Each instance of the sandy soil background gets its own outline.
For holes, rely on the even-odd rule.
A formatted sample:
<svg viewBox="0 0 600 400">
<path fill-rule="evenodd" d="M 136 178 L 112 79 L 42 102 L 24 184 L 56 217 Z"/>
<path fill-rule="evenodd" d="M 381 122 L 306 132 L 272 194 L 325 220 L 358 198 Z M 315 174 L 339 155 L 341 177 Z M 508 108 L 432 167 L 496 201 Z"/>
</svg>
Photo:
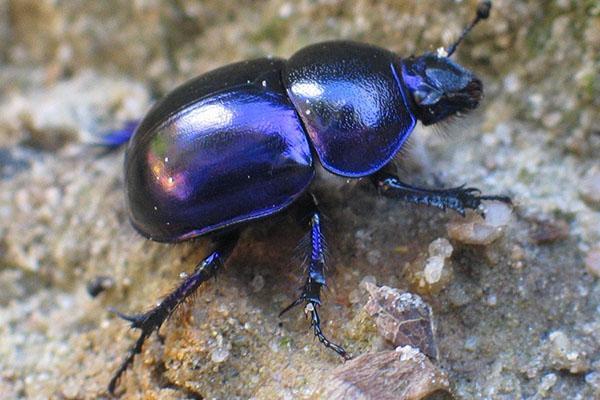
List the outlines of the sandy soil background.
<svg viewBox="0 0 600 400">
<path fill-rule="evenodd" d="M 122 151 L 105 155 L 82 144 L 143 114 L 155 99 L 193 76 L 234 61 L 267 55 L 288 56 L 307 44 L 328 39 L 348 39 L 371 42 L 408 56 L 449 44 L 473 15 L 474 1 L 250 1 L 0 0 L 0 398 L 81 399 L 104 397 L 107 382 L 136 335 L 106 309 L 111 306 L 131 312 L 144 310 L 166 292 L 208 252 L 205 240 L 170 246 L 149 242 L 138 236 L 128 224 L 123 195 Z M 475 185 L 485 192 L 510 194 L 516 203 L 510 221 L 484 222 L 380 198 L 366 183 L 326 179 L 316 187 L 328 219 L 329 286 L 321 312 L 325 331 L 353 354 L 373 354 L 393 349 L 364 307 L 370 297 L 365 288 L 374 283 L 420 294 L 432 309 L 439 355 L 434 364 L 446 374 L 451 395 L 463 399 L 599 399 L 600 393 L 600 5 L 595 1 L 527 1 L 495 0 L 491 19 L 477 28 L 458 51 L 458 60 L 484 80 L 486 96 L 477 112 L 438 133 L 420 128 L 414 132 L 411 151 L 403 156 L 405 176 L 414 182 Z M 303 232 L 284 216 L 246 231 L 226 269 L 162 328 L 163 343 L 153 335 L 120 387 L 122 398 L 299 399 L 326 398 L 347 365 L 315 343 L 300 309 L 278 319 L 278 313 L 295 295 L 303 274 L 292 254 Z M 427 280 L 426 268 L 432 257 L 430 244 L 440 238 L 452 254 L 436 264 L 441 277 Z M 97 277 L 106 277 L 107 289 L 93 299 L 85 287 Z M 351 398 L 372 398 L 375 388 L 365 387 Z"/>
</svg>

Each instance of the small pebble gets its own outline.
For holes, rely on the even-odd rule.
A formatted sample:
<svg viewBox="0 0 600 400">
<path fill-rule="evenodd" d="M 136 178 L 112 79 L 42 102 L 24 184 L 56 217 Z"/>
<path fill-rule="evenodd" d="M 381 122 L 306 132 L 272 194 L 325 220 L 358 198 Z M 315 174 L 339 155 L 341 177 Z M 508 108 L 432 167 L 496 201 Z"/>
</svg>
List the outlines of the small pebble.
<svg viewBox="0 0 600 400">
<path fill-rule="evenodd" d="M 579 186 L 579 191 L 580 195 L 586 203 L 591 206 L 596 208 L 600 208 L 600 168 L 594 168 L 588 172 L 581 182 Z"/>
<path fill-rule="evenodd" d="M 63 396 L 67 399 L 75 399 L 79 397 L 79 387 L 73 380 L 69 380 L 63 388 L 62 391 Z"/>
<path fill-rule="evenodd" d="M 230 354 L 229 350 L 225 348 L 216 348 L 211 354 L 211 361 L 215 362 L 216 363 L 221 363 L 227 360 Z"/>
<path fill-rule="evenodd" d="M 508 93 L 516 93 L 520 90 L 522 86 L 518 76 L 514 73 L 508 73 L 504 79 L 503 83 L 505 88 Z"/>
<path fill-rule="evenodd" d="M 515 269 L 519 270 L 523 268 L 524 267 L 525 251 L 522 247 L 516 244 L 512 247 L 510 254 L 510 265 Z"/>
<path fill-rule="evenodd" d="M 439 282 L 442 277 L 442 273 L 447 260 L 452 254 L 453 248 L 449 241 L 445 238 L 438 238 L 430 243 L 428 250 L 430 257 L 427 259 L 423 273 L 424 278 L 427 283 L 431 285 Z"/>
<path fill-rule="evenodd" d="M 264 287 L 265 283 L 265 281 L 262 275 L 256 275 L 251 282 L 251 286 L 254 293 L 261 291 Z"/>
<path fill-rule="evenodd" d="M 394 350 L 397 352 L 401 354 L 400 361 L 412 360 L 419 356 L 420 352 L 418 349 L 408 345 L 406 346 L 399 346 Z"/>
<path fill-rule="evenodd" d="M 290 17 L 294 11 L 294 9 L 292 3 L 288 2 L 289 3 L 284 3 L 279 9 L 279 17 L 284 19 Z"/>
<path fill-rule="evenodd" d="M 418 348 L 425 354 L 433 358 L 437 358 L 437 346 L 435 342 L 433 320 L 433 314 L 429 305 L 425 302 L 418 295 L 385 286 L 380 287 L 367 283 L 365 286 L 371 297 L 365 306 L 367 313 L 375 318 L 375 323 L 381 336 L 396 346 L 403 346 L 407 345 Z"/>
<path fill-rule="evenodd" d="M 486 224 L 495 227 L 500 228 L 505 226 L 509 224 L 512 214 L 512 210 L 510 206 L 504 203 L 500 202 L 492 202 L 485 205 L 484 209 L 485 213 L 485 220 Z"/>
<path fill-rule="evenodd" d="M 600 278 L 600 244 L 590 249 L 586 255 L 584 263 L 587 270 L 591 275 L 597 278 Z"/>
<path fill-rule="evenodd" d="M 549 360 L 555 369 L 568 371 L 573 374 L 585 372 L 589 369 L 589 360 L 587 360 L 586 355 L 578 349 L 571 339 L 562 331 L 554 331 L 549 334 L 550 345 L 549 352 Z"/>
<path fill-rule="evenodd" d="M 478 345 L 478 341 L 477 337 L 473 336 L 469 336 L 465 341 L 464 346 L 465 349 L 469 351 L 474 351 L 476 350 Z"/>
<path fill-rule="evenodd" d="M 542 397 L 546 397 L 551 389 L 556 383 L 558 379 L 557 375 L 553 373 L 549 373 L 549 374 L 543 376 L 537 390 L 538 395 Z"/>
<path fill-rule="evenodd" d="M 440 395 L 444 393 L 449 396 L 449 381 L 447 375 L 433 364 L 430 359 L 411 346 L 404 346 L 392 351 L 364 354 L 345 363 L 334 369 L 327 379 L 322 380 L 322 398 L 330 400 L 367 399 L 406 399 L 416 400 L 428 398 L 433 394 Z"/>
<path fill-rule="evenodd" d="M 595 371 L 589 373 L 585 375 L 585 382 L 592 387 L 597 394 L 600 394 L 600 372 Z"/>
<path fill-rule="evenodd" d="M 441 278 L 444 265 L 444 258 L 437 256 L 431 257 L 427 260 L 424 271 L 424 275 L 425 281 L 429 284 L 433 284 L 438 282 Z"/>
<path fill-rule="evenodd" d="M 486 216 L 485 219 L 477 213 L 469 212 L 465 218 L 457 218 L 446 224 L 448 236 L 452 239 L 462 243 L 476 245 L 488 245 L 502 236 L 506 226 L 510 221 L 512 211 L 509 205 L 499 202 L 493 202 L 486 206 L 485 212 Z"/>
<path fill-rule="evenodd" d="M 451 256 L 453 251 L 453 248 L 449 241 L 445 238 L 438 238 L 430 243 L 428 250 L 430 256 L 437 256 L 447 258 Z"/>
</svg>

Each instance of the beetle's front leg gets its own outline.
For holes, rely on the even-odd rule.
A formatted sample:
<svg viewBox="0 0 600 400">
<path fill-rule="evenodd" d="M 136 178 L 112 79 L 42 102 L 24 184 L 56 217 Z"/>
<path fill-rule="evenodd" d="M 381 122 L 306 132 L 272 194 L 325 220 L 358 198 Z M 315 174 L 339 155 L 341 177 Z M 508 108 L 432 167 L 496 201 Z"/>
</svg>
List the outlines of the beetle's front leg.
<svg viewBox="0 0 600 400">
<path fill-rule="evenodd" d="M 475 188 L 462 186 L 445 189 L 430 189 L 413 186 L 402 182 L 395 174 L 391 173 L 384 168 L 369 177 L 382 195 L 389 197 L 396 198 L 410 203 L 427 205 L 439 208 L 443 210 L 450 209 L 454 210 L 464 216 L 466 209 L 478 209 L 483 200 L 492 200 L 499 201 L 510 204 L 511 200 L 508 196 L 488 195 L 480 195 L 480 190 Z"/>
<path fill-rule="evenodd" d="M 336 352 L 346 360 L 350 359 L 350 355 L 346 352 L 344 348 L 332 342 L 326 338 L 322 331 L 320 318 L 318 312 L 318 308 L 321 304 L 320 293 L 322 287 L 326 285 L 324 272 L 325 266 L 325 247 L 324 238 L 321 229 L 321 217 L 316 205 L 314 198 L 310 196 L 311 204 L 308 205 L 310 214 L 310 249 L 309 264 L 307 270 L 307 276 L 300 296 L 280 313 L 280 316 L 294 307 L 303 303 L 305 304 L 305 314 L 310 314 L 311 324 L 314 334 L 324 346 Z"/>
</svg>

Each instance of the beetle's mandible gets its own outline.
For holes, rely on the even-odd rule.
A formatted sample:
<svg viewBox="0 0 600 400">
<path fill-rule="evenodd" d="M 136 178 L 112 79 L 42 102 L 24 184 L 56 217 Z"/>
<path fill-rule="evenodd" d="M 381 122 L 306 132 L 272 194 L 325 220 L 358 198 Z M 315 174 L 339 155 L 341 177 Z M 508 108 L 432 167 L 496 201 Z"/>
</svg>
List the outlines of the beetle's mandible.
<svg viewBox="0 0 600 400">
<path fill-rule="evenodd" d="M 321 288 L 325 285 L 322 222 L 316 201 L 309 188 L 315 177 L 315 163 L 319 162 L 330 173 L 349 178 L 368 177 L 383 195 L 409 202 L 423 204 L 464 213 L 466 209 L 477 209 L 483 200 L 511 201 L 505 196 L 482 196 L 475 188 L 427 189 L 404 184 L 395 174 L 389 163 L 403 145 L 418 121 L 430 125 L 476 108 L 482 95 L 482 83 L 474 74 L 450 59 L 458 44 L 477 22 L 488 17 L 491 3 L 483 0 L 478 7 L 476 16 L 457 41 L 446 50 L 405 58 L 376 46 L 346 41 L 333 41 L 312 45 L 299 50 L 289 59 L 265 58 L 231 64 L 198 77 L 175 89 L 154 106 L 130 135 L 126 132 L 121 139 L 128 142 L 125 163 L 126 197 L 132 225 L 145 237 L 162 242 L 175 242 L 206 235 L 214 240 L 214 249 L 176 289 L 148 312 L 135 315 L 118 314 L 142 332 L 108 385 L 111 393 L 149 336 L 156 331 L 183 301 L 219 270 L 234 248 L 242 228 L 250 221 L 272 215 L 301 200 L 308 215 L 310 240 L 307 274 L 301 294 L 284 312 L 299 304 L 305 304 L 314 333 L 321 343 L 348 360 L 349 356 L 343 348 L 327 339 L 322 331 L 318 312 Z"/>
</svg>

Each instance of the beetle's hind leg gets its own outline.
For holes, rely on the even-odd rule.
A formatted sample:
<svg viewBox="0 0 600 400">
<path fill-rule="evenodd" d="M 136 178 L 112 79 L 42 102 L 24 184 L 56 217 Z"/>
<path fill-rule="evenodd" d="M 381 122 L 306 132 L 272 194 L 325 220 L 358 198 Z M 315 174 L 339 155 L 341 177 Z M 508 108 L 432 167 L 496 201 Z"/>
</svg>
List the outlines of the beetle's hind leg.
<svg viewBox="0 0 600 400">
<path fill-rule="evenodd" d="M 451 209 L 464 216 L 466 209 L 470 209 L 477 210 L 483 200 L 493 200 L 511 204 L 511 197 L 495 195 L 481 195 L 481 191 L 475 188 L 462 186 L 444 189 L 429 189 L 413 186 L 402 182 L 394 173 L 390 172 L 391 168 L 388 166 L 370 176 L 370 178 L 381 194 L 387 197 L 396 198 L 411 203 L 428 205 L 444 210 Z"/>
<path fill-rule="evenodd" d="M 108 388 L 109 393 L 113 393 L 121 376 L 131 365 L 136 355 L 140 353 L 145 341 L 154 331 L 158 331 L 167 318 L 174 312 L 177 307 L 193 294 L 200 285 L 216 274 L 232 251 L 239 237 L 239 233 L 235 232 L 215 239 L 216 243 L 215 247 L 211 254 L 199 263 L 192 274 L 187 277 L 155 307 L 145 313 L 132 315 L 128 315 L 115 311 L 117 315 L 131 323 L 131 327 L 141 331 L 140 335 L 115 373 L 109 383 Z"/>
<path fill-rule="evenodd" d="M 320 293 L 322 287 L 326 285 L 324 272 L 325 266 L 325 247 L 324 238 L 321 229 L 321 216 L 318 210 L 315 199 L 310 195 L 310 204 L 307 205 L 310 217 L 310 253 L 306 279 L 300 296 L 280 313 L 280 316 L 296 306 L 301 304 L 305 304 L 304 312 L 308 315 L 310 314 L 311 324 L 315 337 L 326 347 L 334 351 L 345 359 L 350 359 L 350 355 L 346 352 L 344 348 L 330 341 L 323 333 L 321 327 L 321 321 L 318 312 L 318 308 L 321 304 Z"/>
</svg>

